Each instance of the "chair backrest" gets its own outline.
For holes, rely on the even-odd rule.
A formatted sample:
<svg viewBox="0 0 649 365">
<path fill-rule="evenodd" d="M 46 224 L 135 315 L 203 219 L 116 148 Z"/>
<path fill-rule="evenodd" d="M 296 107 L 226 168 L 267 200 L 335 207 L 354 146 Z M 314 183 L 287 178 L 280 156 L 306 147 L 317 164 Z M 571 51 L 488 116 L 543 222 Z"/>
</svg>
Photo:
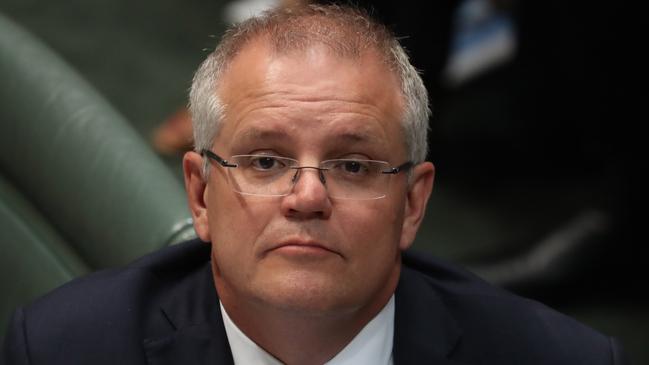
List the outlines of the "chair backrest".
<svg viewBox="0 0 649 365">
<path fill-rule="evenodd" d="M 0 14 L 0 132 L 0 168 L 3 174 L 41 213 L 92 269 L 122 264 L 134 258 L 192 235 L 193 231 L 181 184 L 141 137 L 98 93 L 59 57 L 46 46 L 8 19 Z"/>
<path fill-rule="evenodd" d="M 0 176 L 0 291 L 0 337 L 2 337 L 9 316 L 16 306 L 32 300 L 43 293 L 66 282 L 75 277 L 87 273 L 90 269 L 69 245 L 46 220 L 19 192 Z"/>
</svg>

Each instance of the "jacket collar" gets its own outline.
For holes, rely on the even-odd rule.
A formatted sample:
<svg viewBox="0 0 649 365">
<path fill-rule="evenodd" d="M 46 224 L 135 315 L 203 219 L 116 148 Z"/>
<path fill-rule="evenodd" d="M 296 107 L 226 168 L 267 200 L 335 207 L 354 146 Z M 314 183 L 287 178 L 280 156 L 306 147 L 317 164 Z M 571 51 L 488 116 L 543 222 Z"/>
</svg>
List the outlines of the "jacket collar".
<svg viewBox="0 0 649 365">
<path fill-rule="evenodd" d="M 447 358 L 459 341 L 462 333 L 460 328 L 438 295 L 424 276 L 410 269 L 403 267 L 397 289 L 395 293 L 395 327 L 393 357 L 395 365 L 405 365 L 426 363 L 443 364 L 460 364 Z"/>
<path fill-rule="evenodd" d="M 163 335 L 154 336 L 145 340 L 144 345 L 147 360 L 149 365 L 189 364 L 232 365 L 233 361 L 219 308 L 218 298 L 214 286 L 209 262 L 199 270 L 180 282 L 170 293 L 169 298 L 163 298 L 163 303 L 161 307 L 162 314 L 171 327 L 166 330 Z"/>
</svg>

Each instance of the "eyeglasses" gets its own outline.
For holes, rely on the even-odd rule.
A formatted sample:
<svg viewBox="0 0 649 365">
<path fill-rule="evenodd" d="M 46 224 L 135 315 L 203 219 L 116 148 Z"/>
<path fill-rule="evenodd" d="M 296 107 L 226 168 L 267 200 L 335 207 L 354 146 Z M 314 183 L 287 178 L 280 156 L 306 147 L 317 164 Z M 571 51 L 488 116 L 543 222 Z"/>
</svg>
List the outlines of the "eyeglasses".
<svg viewBox="0 0 649 365">
<path fill-rule="evenodd" d="M 412 168 L 413 163 L 409 161 L 395 167 L 390 167 L 388 162 L 372 160 L 352 159 L 338 159 L 322 161 L 318 166 L 299 166 L 299 161 L 289 158 L 270 155 L 234 155 L 227 161 L 213 152 L 205 149 L 201 151 L 201 155 L 217 162 L 223 167 L 228 168 L 229 183 L 235 192 L 245 195 L 266 196 L 271 197 L 288 195 L 299 178 L 302 170 L 309 169 L 316 170 L 320 180 L 327 190 L 329 197 L 336 199 L 367 200 L 383 198 L 388 191 L 390 176 Z"/>
</svg>

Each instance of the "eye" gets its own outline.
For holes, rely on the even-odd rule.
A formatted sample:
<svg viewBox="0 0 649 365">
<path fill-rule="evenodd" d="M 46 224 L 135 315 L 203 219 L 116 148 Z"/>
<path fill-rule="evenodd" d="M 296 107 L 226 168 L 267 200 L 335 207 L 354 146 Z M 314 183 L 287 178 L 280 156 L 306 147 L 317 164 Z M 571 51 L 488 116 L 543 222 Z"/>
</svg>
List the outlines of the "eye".
<svg viewBox="0 0 649 365">
<path fill-rule="evenodd" d="M 265 171 L 269 171 L 281 169 L 286 166 L 282 161 L 274 157 L 268 156 L 251 156 L 249 164 L 254 168 L 258 170 Z"/>
<path fill-rule="evenodd" d="M 363 176 L 368 174 L 371 169 L 370 165 L 368 161 L 358 160 L 346 160 L 333 160 L 334 165 L 331 168 L 341 174 L 349 176 Z"/>
<path fill-rule="evenodd" d="M 342 164 L 342 168 L 347 172 L 352 173 L 358 173 L 362 170 L 363 166 L 357 161 L 346 161 Z"/>
</svg>

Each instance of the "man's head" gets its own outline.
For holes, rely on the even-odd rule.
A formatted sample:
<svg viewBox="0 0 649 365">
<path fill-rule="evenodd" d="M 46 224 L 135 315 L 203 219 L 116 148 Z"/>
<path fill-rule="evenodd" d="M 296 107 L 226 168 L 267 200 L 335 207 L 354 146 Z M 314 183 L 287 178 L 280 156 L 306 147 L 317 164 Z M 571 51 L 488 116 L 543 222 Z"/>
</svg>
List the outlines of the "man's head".
<svg viewBox="0 0 649 365">
<path fill-rule="evenodd" d="M 358 11 L 339 7 L 308 7 L 274 11 L 230 31 L 214 53 L 206 60 L 195 76 L 191 97 L 197 151 L 210 150 L 227 160 L 236 155 L 282 156 L 293 160 L 307 169 L 287 169 L 289 177 L 265 178 L 280 165 L 274 157 L 254 160 L 250 165 L 224 166 L 191 151 L 184 159 L 185 179 L 195 227 L 200 239 L 212 242 L 212 262 L 216 287 L 223 304 L 234 316 L 255 306 L 308 315 L 347 314 L 369 315 L 378 311 L 394 292 L 400 271 L 400 251 L 410 246 L 421 221 L 433 181 L 433 166 L 425 162 L 428 107 L 423 83 L 390 33 Z M 407 173 L 373 175 L 385 188 L 384 194 L 372 196 L 357 192 L 369 178 L 360 178 L 357 162 L 338 164 L 349 176 L 336 180 L 334 170 L 315 170 L 323 161 L 340 159 L 386 161 L 385 170 L 412 161 L 416 165 Z M 285 178 L 285 192 L 271 196 L 252 195 L 272 185 L 283 186 Z M 265 179 L 261 187 L 238 179 L 261 179 Z M 238 175 L 248 166 L 251 174 Z M 203 172 L 207 160 L 211 174 Z"/>
<path fill-rule="evenodd" d="M 190 107 L 193 121 L 195 150 L 199 152 L 203 149 L 211 148 L 213 139 L 218 132 L 226 111 L 220 97 L 215 91 L 222 82 L 222 78 L 233 58 L 253 39 L 263 37 L 267 44 L 274 52 L 281 53 L 304 50 L 314 45 L 325 45 L 332 53 L 340 57 L 354 59 L 371 50 L 376 51 L 378 56 L 397 77 L 404 104 L 402 111 L 401 122 L 409 159 L 415 163 L 425 161 L 427 151 L 428 119 L 430 115 L 427 92 L 418 72 L 410 63 L 404 50 L 389 29 L 374 20 L 361 9 L 347 7 L 311 5 L 293 8 L 279 8 L 236 25 L 227 31 L 218 46 L 206 59 L 195 74 L 190 95 Z"/>
</svg>

